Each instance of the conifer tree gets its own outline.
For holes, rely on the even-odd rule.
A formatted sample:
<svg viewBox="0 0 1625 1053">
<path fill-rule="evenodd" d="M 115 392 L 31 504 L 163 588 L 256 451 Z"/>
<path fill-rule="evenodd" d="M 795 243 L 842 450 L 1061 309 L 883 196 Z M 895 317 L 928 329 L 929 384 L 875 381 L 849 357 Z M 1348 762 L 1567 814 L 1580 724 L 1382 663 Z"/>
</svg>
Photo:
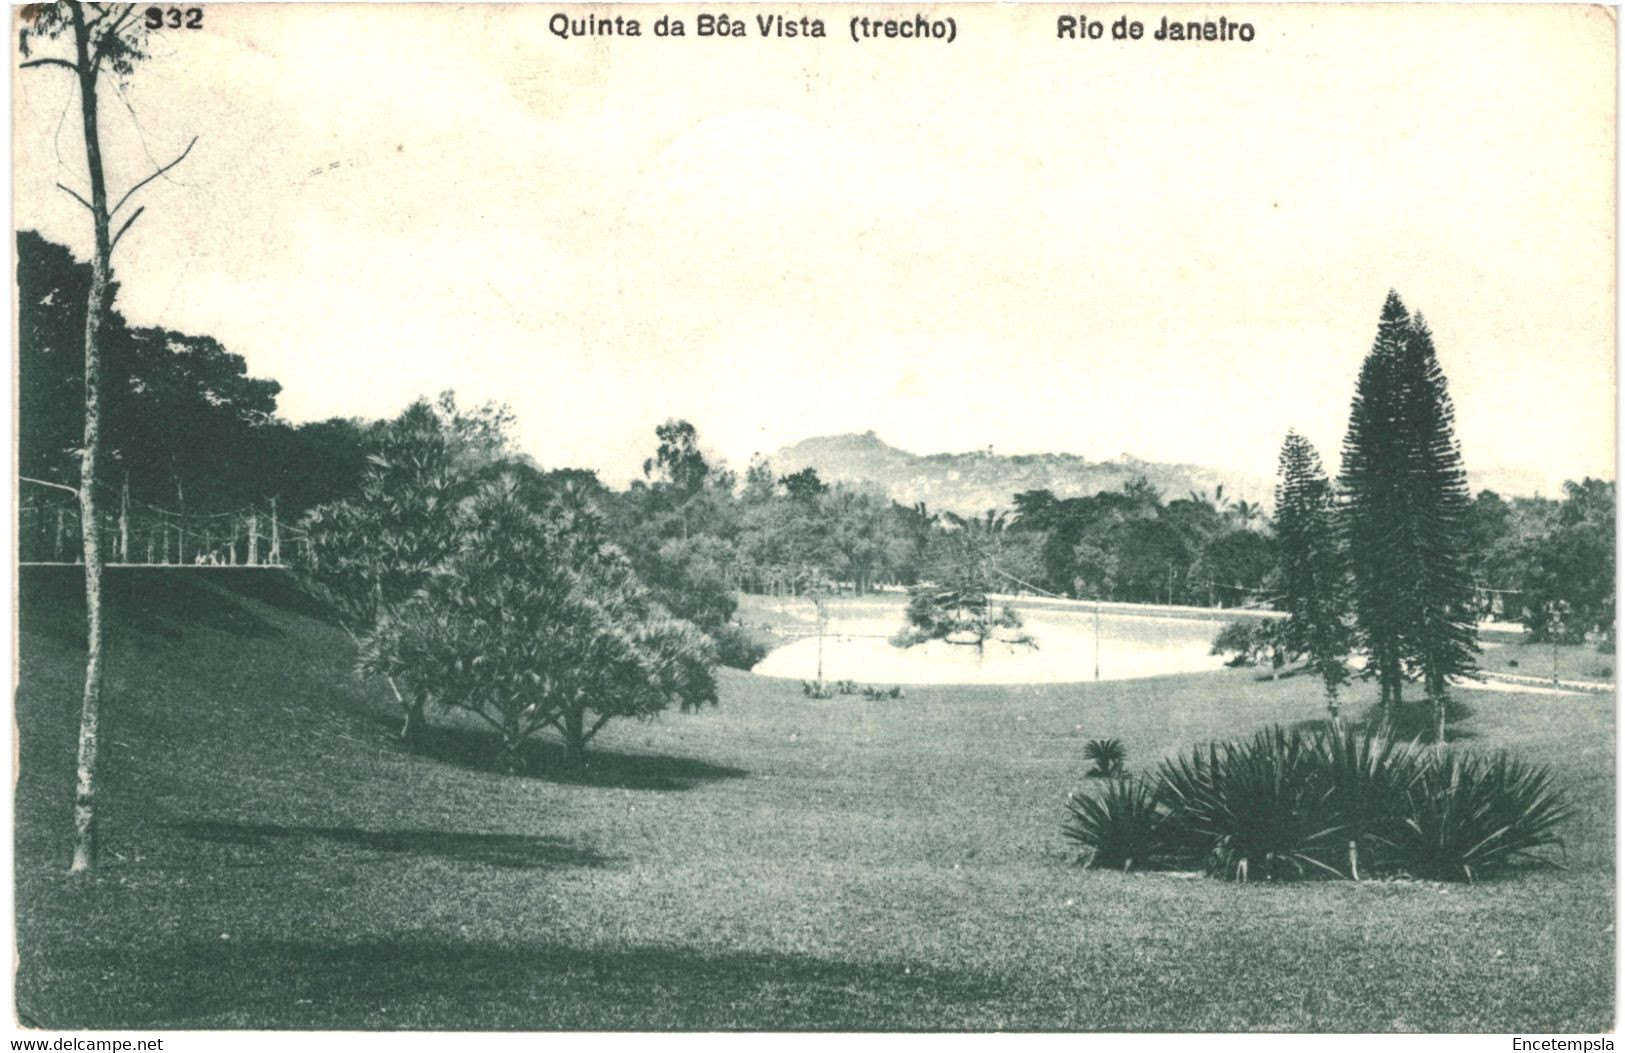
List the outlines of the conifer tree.
<svg viewBox="0 0 1625 1053">
<path fill-rule="evenodd" d="M 1345 500 L 1344 526 L 1350 567 L 1357 642 L 1367 656 L 1366 675 L 1379 678 L 1383 719 L 1391 717 L 1402 696 L 1409 587 L 1414 577 L 1414 547 L 1408 543 L 1406 475 L 1409 465 L 1401 421 L 1406 400 L 1401 365 L 1410 331 L 1410 316 L 1396 292 L 1390 291 L 1383 308 L 1375 341 L 1361 368 L 1343 446 L 1341 485 Z"/>
<path fill-rule="evenodd" d="M 1286 627 L 1287 650 L 1307 655 L 1309 666 L 1322 678 L 1329 714 L 1334 721 L 1339 718 L 1338 689 L 1348 682 L 1346 658 L 1352 640 L 1347 620 L 1346 563 L 1338 535 L 1337 510 L 1333 491 L 1315 447 L 1294 431 L 1288 431 L 1280 455 L 1280 481 L 1276 490 L 1275 532 L 1280 548 L 1284 605 L 1289 617 Z"/>
<path fill-rule="evenodd" d="M 1443 742 L 1449 681 L 1476 672 L 1477 634 L 1470 552 L 1471 497 L 1453 429 L 1453 406 L 1427 325 L 1419 312 L 1412 320 L 1400 362 L 1400 388 L 1406 401 L 1403 423 L 1403 453 L 1407 457 L 1405 523 L 1413 555 L 1403 647 L 1407 658 L 1421 677 L 1433 709 L 1435 740 Z"/>
</svg>

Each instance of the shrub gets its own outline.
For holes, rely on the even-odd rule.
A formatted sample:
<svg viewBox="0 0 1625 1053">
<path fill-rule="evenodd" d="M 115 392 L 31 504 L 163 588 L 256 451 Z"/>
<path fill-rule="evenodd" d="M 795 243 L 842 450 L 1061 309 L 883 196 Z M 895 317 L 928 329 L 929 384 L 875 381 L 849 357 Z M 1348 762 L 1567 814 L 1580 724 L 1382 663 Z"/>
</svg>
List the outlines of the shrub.
<svg viewBox="0 0 1625 1053">
<path fill-rule="evenodd" d="M 1237 620 L 1226 623 L 1220 630 L 1214 639 L 1210 652 L 1213 655 L 1233 654 L 1227 664 L 1232 667 L 1237 667 L 1254 664 L 1255 659 L 1252 626 L 1249 622 Z"/>
<path fill-rule="evenodd" d="M 1267 662 L 1276 677 L 1284 666 L 1299 657 L 1287 636 L 1287 622 L 1277 619 L 1256 621 L 1237 620 L 1225 624 L 1215 638 L 1209 654 L 1216 655 L 1234 653 L 1227 665 L 1234 667 L 1252 666 Z"/>
<path fill-rule="evenodd" d="M 727 624 L 713 630 L 710 634 L 716 646 L 720 663 L 728 667 L 749 671 L 765 658 L 770 648 L 749 631 L 739 625 Z"/>
<path fill-rule="evenodd" d="M 927 641 L 931 638 L 930 634 L 920 629 L 913 627 L 907 627 L 894 634 L 889 638 L 889 643 L 894 647 L 905 649 Z"/>
<path fill-rule="evenodd" d="M 1574 814 L 1563 793 L 1554 786 L 1550 770 L 1511 759 L 1504 752 L 1488 758 L 1453 752 L 1433 759 L 1410 795 L 1395 847 L 1400 864 L 1413 876 L 1441 880 L 1476 880 L 1521 858 L 1550 864 L 1551 860 L 1535 853 L 1536 849 L 1563 844 L 1555 829 Z"/>
<path fill-rule="evenodd" d="M 1170 862 L 1166 812 L 1160 807 L 1155 789 L 1144 779 L 1118 778 L 1108 783 L 1097 793 L 1074 792 L 1068 796 L 1067 807 L 1070 814 L 1062 828 L 1063 836 L 1091 851 L 1088 865 L 1130 870 L 1137 862 L 1144 867 Z"/>
<path fill-rule="evenodd" d="M 1245 740 L 1208 744 L 1162 762 L 1153 780 L 1131 787 L 1119 776 L 1099 796 L 1072 795 L 1066 837 L 1098 850 L 1102 860 L 1156 865 L 1179 861 L 1195 862 L 1211 874 L 1243 881 L 1402 873 L 1427 879 L 1473 881 L 1521 859 L 1551 862 L 1537 850 L 1563 844 L 1556 831 L 1573 813 L 1548 770 L 1509 758 L 1424 750 L 1383 730 L 1348 730 L 1336 725 L 1313 733 L 1273 727 Z M 1107 753 L 1108 741 L 1088 743 L 1086 754 Z"/>
<path fill-rule="evenodd" d="M 1212 744 L 1163 763 L 1159 772 L 1160 792 L 1171 813 L 1171 828 L 1186 851 L 1199 856 L 1207 872 L 1244 881 L 1253 879 L 1276 880 L 1304 877 L 1313 870 L 1333 874 L 1344 825 L 1330 803 L 1331 794 L 1313 743 L 1303 733 L 1275 727 L 1239 743 Z"/>
<path fill-rule="evenodd" d="M 1103 740 L 1095 739 L 1089 740 L 1084 747 L 1084 758 L 1094 763 L 1092 768 L 1086 772 L 1086 776 L 1096 778 L 1121 776 L 1126 758 L 1126 750 L 1120 739 L 1113 738 Z"/>
</svg>

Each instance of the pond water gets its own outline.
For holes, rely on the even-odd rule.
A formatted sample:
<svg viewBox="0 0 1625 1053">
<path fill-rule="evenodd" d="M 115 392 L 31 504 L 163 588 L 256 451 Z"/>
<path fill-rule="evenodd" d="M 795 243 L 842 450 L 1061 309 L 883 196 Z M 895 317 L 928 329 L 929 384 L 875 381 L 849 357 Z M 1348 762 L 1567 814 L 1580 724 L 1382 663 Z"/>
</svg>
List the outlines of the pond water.
<svg viewBox="0 0 1625 1053">
<path fill-rule="evenodd" d="M 989 639 L 983 648 L 935 640 L 905 649 L 892 646 L 887 639 L 904 627 L 902 603 L 866 600 L 831 603 L 829 621 L 821 643 L 824 680 L 849 680 L 872 685 L 947 683 L 990 684 L 1079 682 L 1096 679 L 1097 646 L 1094 611 L 1082 605 L 1068 608 L 1014 604 L 1035 646 Z M 1099 679 L 1124 679 L 1220 669 L 1226 659 L 1208 654 L 1222 622 L 1209 619 L 1138 615 L 1107 610 L 1099 615 Z M 807 680 L 817 676 L 820 645 L 810 603 L 802 602 L 806 615 L 786 604 L 775 612 L 796 620 L 788 631 L 813 634 L 793 639 L 769 653 L 752 671 L 762 675 Z"/>
</svg>

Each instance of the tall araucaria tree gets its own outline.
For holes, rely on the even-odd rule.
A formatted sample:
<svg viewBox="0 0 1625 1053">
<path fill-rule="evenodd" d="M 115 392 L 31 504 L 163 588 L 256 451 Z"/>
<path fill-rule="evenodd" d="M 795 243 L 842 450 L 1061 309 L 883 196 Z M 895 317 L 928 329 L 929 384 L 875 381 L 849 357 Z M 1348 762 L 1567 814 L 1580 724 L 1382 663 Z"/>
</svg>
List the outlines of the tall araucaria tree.
<svg viewBox="0 0 1625 1053">
<path fill-rule="evenodd" d="M 1279 549 L 1283 605 L 1289 616 L 1286 627 L 1287 650 L 1307 655 L 1309 666 L 1322 678 L 1330 719 L 1339 719 L 1339 689 L 1348 682 L 1347 656 L 1353 639 L 1347 617 L 1347 569 L 1338 528 L 1335 496 L 1316 449 L 1296 431 L 1288 431 L 1279 459 L 1280 479 L 1275 492 L 1276 513 L 1274 527 Z"/>
<path fill-rule="evenodd" d="M 59 182 L 56 186 L 91 213 L 93 236 L 92 270 L 85 313 L 83 355 L 85 413 L 78 488 L 83 548 L 87 626 L 87 659 L 82 699 L 74 810 L 75 838 L 71 872 L 93 870 L 97 860 L 97 834 L 94 801 L 100 703 L 103 683 L 101 586 L 102 556 L 96 495 L 101 438 L 103 328 L 113 299 L 112 251 L 146 207 L 137 207 L 115 231 L 112 223 L 138 191 L 186 158 L 196 138 L 176 157 L 130 187 L 111 205 L 103 161 L 97 98 L 103 74 L 125 79 L 145 57 L 146 28 L 135 4 L 84 3 L 63 0 L 18 8 L 24 25 L 18 36 L 23 69 L 53 67 L 69 70 L 76 85 L 85 155 L 89 198 Z M 68 45 L 63 54 L 33 55 L 37 46 L 64 38 Z"/>
<path fill-rule="evenodd" d="M 1402 700 L 1407 622 L 1411 615 L 1410 588 L 1416 574 L 1415 549 L 1409 529 L 1407 474 L 1411 467 L 1402 420 L 1405 404 L 1401 363 L 1410 331 L 1410 317 L 1398 294 L 1391 290 L 1383 307 L 1374 344 L 1361 367 L 1344 442 L 1340 483 L 1345 502 L 1344 524 L 1352 585 L 1357 641 L 1367 658 L 1366 675 L 1379 679 L 1381 712 L 1386 720 Z"/>
<path fill-rule="evenodd" d="M 1413 317 L 1400 361 L 1400 389 L 1406 400 L 1401 418 L 1408 469 L 1406 473 L 1406 530 L 1414 550 L 1414 574 L 1409 583 L 1410 613 L 1403 638 L 1406 656 L 1420 675 L 1433 711 L 1435 741 L 1444 741 L 1449 682 L 1476 673 L 1479 652 L 1470 546 L 1471 497 L 1454 428 L 1454 412 L 1445 377 L 1438 362 L 1430 330 L 1419 312 Z"/>
<path fill-rule="evenodd" d="M 1419 315 L 1411 319 L 1396 293 L 1389 292 L 1374 345 L 1362 368 L 1345 441 L 1341 481 L 1346 501 L 1345 521 L 1359 640 L 1369 658 L 1368 668 L 1381 680 L 1384 715 L 1402 701 L 1401 686 L 1407 671 L 1420 675 L 1432 709 L 1435 739 L 1443 742 L 1450 681 L 1474 673 L 1477 649 L 1470 553 L 1470 497 L 1454 430 L 1453 408 L 1428 328 Z"/>
</svg>

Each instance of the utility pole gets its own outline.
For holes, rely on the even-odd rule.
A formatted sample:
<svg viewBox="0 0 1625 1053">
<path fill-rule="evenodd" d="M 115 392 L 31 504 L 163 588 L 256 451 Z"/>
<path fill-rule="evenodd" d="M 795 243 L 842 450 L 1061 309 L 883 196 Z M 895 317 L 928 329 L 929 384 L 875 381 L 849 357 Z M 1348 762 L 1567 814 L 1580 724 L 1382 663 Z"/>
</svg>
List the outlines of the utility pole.
<svg viewBox="0 0 1625 1053">
<path fill-rule="evenodd" d="M 1100 661 L 1100 599 L 1096 597 L 1094 605 L 1094 680 L 1098 682 L 1101 678 Z"/>
</svg>

